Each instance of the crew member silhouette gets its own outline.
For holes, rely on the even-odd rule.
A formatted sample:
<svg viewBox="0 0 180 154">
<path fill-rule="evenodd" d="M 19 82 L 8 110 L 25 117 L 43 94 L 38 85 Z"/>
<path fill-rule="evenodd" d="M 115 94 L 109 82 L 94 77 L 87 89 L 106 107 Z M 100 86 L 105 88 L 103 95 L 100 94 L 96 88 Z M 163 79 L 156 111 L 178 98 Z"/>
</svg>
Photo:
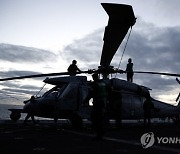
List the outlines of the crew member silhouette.
<svg viewBox="0 0 180 154">
<path fill-rule="evenodd" d="M 143 105 L 144 113 L 144 126 L 147 127 L 147 126 L 150 127 L 151 119 L 151 115 L 153 108 L 154 110 L 154 105 L 152 101 L 151 100 L 150 94 L 147 94 L 146 99 Z M 148 120 L 148 124 L 147 122 Z"/>
<path fill-rule="evenodd" d="M 24 124 L 26 124 L 26 123 L 30 117 L 31 117 L 33 124 L 36 124 L 34 117 L 33 111 L 31 110 L 29 110 L 26 117 L 25 116 Z M 34 96 L 31 96 L 30 100 L 29 100 L 24 102 L 27 103 L 29 101 L 31 102 L 29 103 L 35 103 L 36 101 Z"/>
<path fill-rule="evenodd" d="M 81 72 L 81 70 L 77 67 L 76 63 L 77 65 L 77 61 L 75 59 L 74 61 L 73 59 L 72 64 L 70 64 L 70 65 L 67 70 L 68 70 L 68 71 L 70 75 L 70 76 L 74 76 L 78 73 L 76 72 Z"/>
<path fill-rule="evenodd" d="M 105 119 L 104 117 L 105 107 L 107 99 L 107 91 L 106 84 L 101 80 L 99 80 L 98 73 L 97 75 L 96 73 L 92 75 L 94 82 L 92 84 L 92 92 L 93 104 L 91 118 L 93 126 L 96 132 L 96 137 L 94 139 L 98 140 L 102 139 L 104 132 L 104 126 Z"/>
<path fill-rule="evenodd" d="M 126 67 L 127 79 L 127 81 L 132 82 L 133 82 L 133 74 L 134 76 L 133 69 L 133 65 L 132 60 L 130 57 L 128 60 L 128 63 Z"/>
</svg>

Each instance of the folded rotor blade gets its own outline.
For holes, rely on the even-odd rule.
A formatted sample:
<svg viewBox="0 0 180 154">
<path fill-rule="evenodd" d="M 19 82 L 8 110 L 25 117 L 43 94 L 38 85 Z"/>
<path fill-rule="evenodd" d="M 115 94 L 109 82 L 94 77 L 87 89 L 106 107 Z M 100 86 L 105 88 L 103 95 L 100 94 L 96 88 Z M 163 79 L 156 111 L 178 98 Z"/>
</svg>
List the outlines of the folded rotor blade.
<svg viewBox="0 0 180 154">
<path fill-rule="evenodd" d="M 60 72 L 58 73 L 54 73 L 40 74 L 31 75 L 21 76 L 6 78 L 0 79 L 0 81 L 2 81 L 15 80 L 20 79 L 33 78 L 42 77 L 57 76 L 66 75 L 70 75 L 70 73 L 68 72 Z M 92 71 L 87 70 L 89 71 L 83 71 L 75 73 L 77 74 L 86 73 L 91 74 L 97 71 L 92 70 Z"/>
<path fill-rule="evenodd" d="M 128 31 L 130 27 L 132 27 L 135 23 L 136 18 L 135 18 L 132 6 L 129 5 L 117 4 L 102 3 L 102 5 L 105 10 L 109 16 L 109 19 L 108 24 L 105 29 L 104 36 L 104 43 L 101 58 L 100 65 L 105 67 L 109 66 L 114 55 L 119 47 L 121 43 Z"/>
</svg>

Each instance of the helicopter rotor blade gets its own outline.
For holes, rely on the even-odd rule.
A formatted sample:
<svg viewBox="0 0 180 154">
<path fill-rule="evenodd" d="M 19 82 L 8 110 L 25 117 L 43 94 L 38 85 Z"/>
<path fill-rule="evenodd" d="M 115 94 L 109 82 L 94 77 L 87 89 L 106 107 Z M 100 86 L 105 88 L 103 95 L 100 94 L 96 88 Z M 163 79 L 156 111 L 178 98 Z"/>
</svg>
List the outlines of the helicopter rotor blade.
<svg viewBox="0 0 180 154">
<path fill-rule="evenodd" d="M 62 72 L 58 73 L 54 73 L 40 74 L 33 75 L 21 76 L 6 78 L 0 79 L 0 81 L 7 81 L 11 80 L 24 79 L 29 78 L 44 77 L 52 76 L 65 75 L 69 75 L 69 73 L 67 72 Z"/>
<path fill-rule="evenodd" d="M 108 24 L 105 29 L 104 36 L 103 41 L 104 39 L 104 44 L 103 46 L 100 64 L 101 66 L 105 67 L 109 66 L 114 55 L 119 47 L 119 46 L 127 33 L 130 27 L 132 27 L 135 23 L 136 18 L 135 17 L 132 6 L 128 5 L 121 4 L 103 3 L 101 4 L 109 16 L 109 19 Z"/>
<path fill-rule="evenodd" d="M 0 81 L 4 81 L 15 80 L 20 79 L 33 78 L 42 77 L 57 76 L 66 75 L 70 75 L 70 73 L 68 72 L 60 72 L 58 73 L 53 73 L 41 74 L 29 75 L 23 76 L 19 76 L 7 78 L 0 79 Z M 84 73 L 91 74 L 99 72 L 96 70 L 90 70 L 86 71 L 76 72 L 76 74 L 80 74 Z"/>
<path fill-rule="evenodd" d="M 159 72 L 155 72 L 141 71 L 134 71 L 134 73 L 148 74 L 153 74 L 162 75 L 169 76 L 180 77 L 180 74 L 170 73 Z"/>
<path fill-rule="evenodd" d="M 15 80 L 21 79 L 32 78 L 42 77 L 57 76 L 66 75 L 70 75 L 70 73 L 68 72 L 60 72 L 58 73 L 54 73 L 40 74 L 31 75 L 19 76 L 14 77 L 4 78 L 0 79 L 0 81 L 4 81 Z M 84 74 L 82 73 L 87 74 L 85 73 L 89 74 L 98 73 L 98 71 L 96 70 L 90 70 L 86 71 L 76 72 L 76 74 Z"/>
</svg>

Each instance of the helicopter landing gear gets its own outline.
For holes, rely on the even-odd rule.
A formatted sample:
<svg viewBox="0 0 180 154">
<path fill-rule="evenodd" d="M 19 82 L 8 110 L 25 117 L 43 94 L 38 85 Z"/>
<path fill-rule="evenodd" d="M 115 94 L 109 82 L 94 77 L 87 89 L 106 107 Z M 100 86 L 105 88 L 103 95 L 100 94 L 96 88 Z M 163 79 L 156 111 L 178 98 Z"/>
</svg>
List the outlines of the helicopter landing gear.
<svg viewBox="0 0 180 154">
<path fill-rule="evenodd" d="M 70 119 L 73 129 L 74 128 L 78 129 L 82 127 L 82 122 L 83 124 L 82 119 L 78 114 L 73 114 Z"/>
<path fill-rule="evenodd" d="M 18 121 L 20 119 L 21 115 L 19 112 L 12 111 L 10 115 L 11 120 L 14 121 Z"/>
</svg>

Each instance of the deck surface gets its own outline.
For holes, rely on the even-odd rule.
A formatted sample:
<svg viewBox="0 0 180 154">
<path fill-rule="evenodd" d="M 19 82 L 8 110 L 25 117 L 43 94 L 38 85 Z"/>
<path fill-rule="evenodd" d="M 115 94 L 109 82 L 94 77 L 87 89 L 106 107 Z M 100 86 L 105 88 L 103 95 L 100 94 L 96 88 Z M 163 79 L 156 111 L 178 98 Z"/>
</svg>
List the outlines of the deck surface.
<svg viewBox="0 0 180 154">
<path fill-rule="evenodd" d="M 28 125 L 24 125 L 22 120 L 17 123 L 8 120 L 0 122 L 0 154 L 11 153 L 22 153 L 31 154 L 35 153 L 40 154 L 40 153 L 47 154 L 59 153 L 64 154 L 78 153 L 79 154 L 109 154 L 142 153 L 161 153 L 165 154 L 174 153 L 180 153 L 180 142 L 175 144 L 165 143 L 161 143 L 160 145 L 156 139 L 154 145 L 148 148 L 144 149 L 141 144 L 140 139 L 143 134 L 149 132 L 153 132 L 155 137 L 175 137 L 180 139 L 180 127 L 172 124 L 153 124 L 151 128 L 145 129 L 141 124 L 129 123 L 124 123 L 120 129 L 117 129 L 113 127 L 109 127 L 106 131 L 105 135 L 103 140 L 93 140 L 94 132 L 90 126 L 85 124 L 83 128 L 79 130 L 73 129 L 69 123 L 65 121 L 58 121 L 57 125 L 54 124 L 53 121 L 39 121 L 38 124 L 34 125 L 30 123 Z"/>
</svg>

